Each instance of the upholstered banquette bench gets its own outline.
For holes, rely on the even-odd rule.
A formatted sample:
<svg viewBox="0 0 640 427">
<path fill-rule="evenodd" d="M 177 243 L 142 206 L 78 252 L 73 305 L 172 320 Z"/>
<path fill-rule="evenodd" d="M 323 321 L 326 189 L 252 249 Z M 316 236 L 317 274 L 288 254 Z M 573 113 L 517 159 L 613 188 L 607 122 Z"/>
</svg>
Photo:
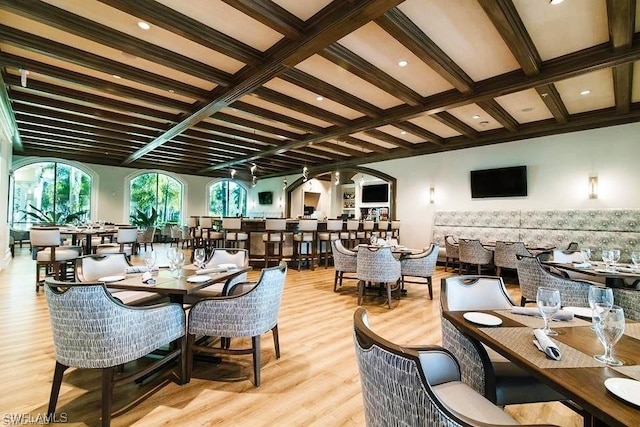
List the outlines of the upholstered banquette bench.
<svg viewBox="0 0 640 427">
<path fill-rule="evenodd" d="M 451 234 L 457 239 L 461 238 L 476 239 L 487 242 L 492 241 L 522 241 L 529 245 L 554 246 L 563 250 L 572 242 L 577 242 L 580 248 L 592 248 L 594 259 L 599 259 L 601 250 L 607 248 L 621 249 L 621 262 L 630 262 L 630 252 L 640 250 L 640 210 L 631 209 L 627 210 L 612 209 L 610 210 L 546 210 L 534 211 L 528 210 L 506 211 L 438 211 L 435 216 L 432 241 L 440 246 L 439 260 L 445 261 L 444 237 Z"/>
</svg>

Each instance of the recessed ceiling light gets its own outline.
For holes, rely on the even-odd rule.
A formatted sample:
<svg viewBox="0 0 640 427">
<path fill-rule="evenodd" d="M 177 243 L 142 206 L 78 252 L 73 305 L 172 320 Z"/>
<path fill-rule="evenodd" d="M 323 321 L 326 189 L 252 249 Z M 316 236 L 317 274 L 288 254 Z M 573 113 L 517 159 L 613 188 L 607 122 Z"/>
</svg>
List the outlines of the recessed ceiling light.
<svg viewBox="0 0 640 427">
<path fill-rule="evenodd" d="M 587 89 L 588 90 L 584 90 L 580 92 L 580 95 L 587 95 L 591 93 L 591 91 Z"/>
<path fill-rule="evenodd" d="M 408 133 L 405 131 L 401 131 L 400 133 L 401 135 L 405 135 Z"/>
<path fill-rule="evenodd" d="M 404 67 L 408 65 L 408 61 L 404 60 L 400 60 L 398 63 L 398 64 L 400 67 Z"/>
<path fill-rule="evenodd" d="M 520 111 L 523 112 L 529 112 L 533 111 L 533 108 L 531 107 L 528 107 L 524 108 Z"/>
<path fill-rule="evenodd" d="M 565 0 L 550 0 L 550 4 L 553 5 L 557 5 L 563 2 Z"/>
<path fill-rule="evenodd" d="M 474 115 L 471 117 L 474 119 L 479 119 L 480 117 L 480 115 L 476 115 L 478 114 Z"/>
<path fill-rule="evenodd" d="M 316 99 L 318 101 L 322 101 L 324 98 L 321 96 L 317 96 Z"/>
<path fill-rule="evenodd" d="M 478 123 L 480 124 L 478 125 L 485 126 L 489 124 L 489 122 L 487 121 L 482 121 Z"/>
<path fill-rule="evenodd" d="M 175 93 L 175 90 L 171 89 L 167 90 L 171 93 Z"/>
<path fill-rule="evenodd" d="M 116 76 L 115 74 L 111 76 L 116 79 L 121 79 L 121 76 L 117 75 Z"/>
<path fill-rule="evenodd" d="M 139 21 L 138 24 L 139 28 L 143 29 L 144 30 L 149 30 L 151 27 L 149 23 L 143 21 Z"/>
</svg>

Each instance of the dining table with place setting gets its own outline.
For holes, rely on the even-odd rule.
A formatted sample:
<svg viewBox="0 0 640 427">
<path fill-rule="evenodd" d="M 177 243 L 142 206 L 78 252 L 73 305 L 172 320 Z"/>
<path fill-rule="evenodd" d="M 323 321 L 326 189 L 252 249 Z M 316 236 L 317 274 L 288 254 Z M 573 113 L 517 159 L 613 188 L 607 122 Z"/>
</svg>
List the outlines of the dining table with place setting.
<svg viewBox="0 0 640 427">
<path fill-rule="evenodd" d="M 252 269 L 250 267 L 231 265 L 208 266 L 204 268 L 193 264 L 184 265 L 184 256 L 183 252 L 178 252 L 177 259 L 172 258 L 167 267 L 151 265 L 139 266 L 131 266 L 120 275 L 115 275 L 99 278 L 98 281 L 103 281 L 110 288 L 125 290 L 154 292 L 168 296 L 169 301 L 183 304 L 186 297 L 214 283 L 226 282 Z"/>
<path fill-rule="evenodd" d="M 589 292 L 589 307 L 560 307 L 560 296 L 557 289 L 543 288 L 538 292 L 537 307 L 513 307 L 509 309 L 466 311 L 443 310 L 443 316 L 470 339 L 481 342 L 549 385 L 590 413 L 592 425 L 624 426 L 637 425 L 640 420 L 640 323 L 625 320 L 623 309 L 613 304 L 613 291 L 608 288 L 592 286 Z"/>
</svg>

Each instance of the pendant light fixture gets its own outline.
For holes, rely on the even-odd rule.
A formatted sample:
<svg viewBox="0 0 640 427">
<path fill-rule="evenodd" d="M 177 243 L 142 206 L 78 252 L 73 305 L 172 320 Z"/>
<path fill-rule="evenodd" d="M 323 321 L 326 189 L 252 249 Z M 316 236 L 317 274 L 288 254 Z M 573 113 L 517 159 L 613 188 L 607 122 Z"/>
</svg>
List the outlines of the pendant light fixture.
<svg viewBox="0 0 640 427">
<path fill-rule="evenodd" d="M 334 175 L 335 177 L 334 183 L 337 187 L 340 183 L 340 172 L 338 171 L 336 171 Z"/>
<path fill-rule="evenodd" d="M 303 180 L 303 182 L 306 182 L 308 179 L 308 169 L 305 165 L 302 170 Z"/>
<path fill-rule="evenodd" d="M 235 169 L 231 169 L 230 171 L 231 179 L 235 179 L 235 176 L 237 172 Z"/>
</svg>

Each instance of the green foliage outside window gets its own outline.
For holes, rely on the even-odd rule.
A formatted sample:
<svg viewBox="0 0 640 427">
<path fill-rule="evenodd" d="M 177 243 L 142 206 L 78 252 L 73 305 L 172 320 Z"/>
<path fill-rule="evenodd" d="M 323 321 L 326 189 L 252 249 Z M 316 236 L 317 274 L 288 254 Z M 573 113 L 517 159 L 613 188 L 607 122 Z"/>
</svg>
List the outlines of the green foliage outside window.
<svg viewBox="0 0 640 427">
<path fill-rule="evenodd" d="M 213 216 L 242 216 L 246 215 L 246 204 L 247 194 L 245 189 L 236 182 L 228 180 L 223 180 L 212 184 L 209 188 L 209 214 Z"/>
<path fill-rule="evenodd" d="M 153 217 L 155 211 L 155 225 L 159 225 L 167 223 L 181 223 L 182 186 L 178 181 L 171 177 L 163 174 L 153 173 L 145 173 L 135 177 L 130 183 L 130 215 L 139 219 L 145 215 L 149 218 Z"/>
</svg>

